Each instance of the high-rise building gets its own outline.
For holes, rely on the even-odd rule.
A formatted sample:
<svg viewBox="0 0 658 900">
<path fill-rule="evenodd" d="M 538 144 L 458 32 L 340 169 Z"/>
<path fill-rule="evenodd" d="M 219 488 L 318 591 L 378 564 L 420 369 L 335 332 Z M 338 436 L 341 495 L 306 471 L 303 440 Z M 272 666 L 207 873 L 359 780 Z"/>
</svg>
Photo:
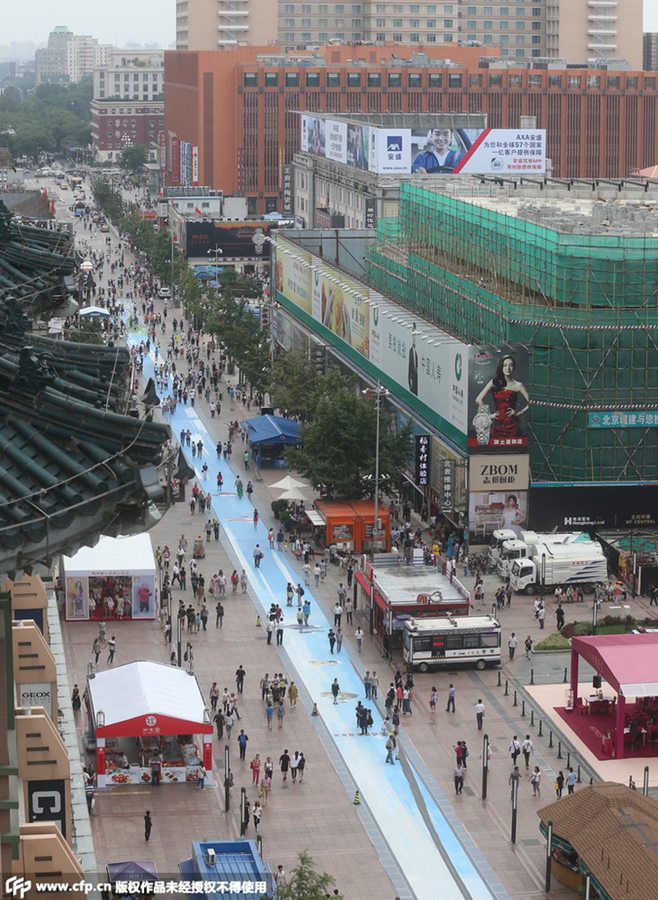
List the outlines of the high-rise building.
<svg viewBox="0 0 658 900">
<path fill-rule="evenodd" d="M 112 50 L 111 45 L 100 44 L 96 38 L 84 35 L 76 35 L 66 26 L 57 26 L 49 36 L 47 47 L 36 50 L 36 84 L 47 82 L 77 83 L 84 77 L 92 74 L 96 67 L 107 63 Z"/>
<path fill-rule="evenodd" d="M 643 69 L 646 71 L 654 71 L 658 69 L 658 33 L 654 32 L 648 32 L 643 35 Z"/>
<path fill-rule="evenodd" d="M 277 0 L 176 0 L 176 50 L 211 50 L 223 47 L 250 45 L 263 46 L 276 43 L 277 37 Z"/>
<path fill-rule="evenodd" d="M 423 113 L 431 124 L 433 114 L 482 113 L 492 128 L 521 128 L 527 115 L 547 132 L 547 154 L 555 178 L 624 178 L 656 162 L 658 131 L 657 75 L 635 71 L 613 71 L 605 67 L 568 67 L 563 63 L 528 62 L 511 68 L 510 61 L 497 58 L 495 48 L 485 58 L 480 47 L 442 46 L 418 52 L 411 46 L 327 46 L 315 51 L 289 53 L 258 47 L 203 53 L 165 52 L 165 125 L 167 144 L 167 184 L 201 185 L 246 197 L 250 214 L 282 210 L 284 168 L 300 148 L 300 112 L 353 114 Z"/>
<path fill-rule="evenodd" d="M 572 64 L 588 64 L 603 59 L 625 59 L 631 68 L 640 69 L 642 56 L 642 0 L 598 0 L 462 0 L 409 3 L 369 0 L 358 2 L 261 0 L 177 0 L 177 49 L 208 50 L 227 45 L 253 45 L 277 42 L 284 47 L 299 47 L 330 43 L 354 44 L 359 42 L 428 45 L 457 43 L 501 48 L 501 55 L 516 59 L 558 57 Z"/>
</svg>

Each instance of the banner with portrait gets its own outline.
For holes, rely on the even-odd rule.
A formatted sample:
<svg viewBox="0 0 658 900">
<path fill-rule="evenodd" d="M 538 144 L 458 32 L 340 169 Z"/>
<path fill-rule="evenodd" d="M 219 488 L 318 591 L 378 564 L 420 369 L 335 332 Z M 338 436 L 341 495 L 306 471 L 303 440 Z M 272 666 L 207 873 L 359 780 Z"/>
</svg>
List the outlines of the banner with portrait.
<svg viewBox="0 0 658 900">
<path fill-rule="evenodd" d="M 468 388 L 468 423 L 467 446 L 471 454 L 487 452 L 517 452 L 528 447 L 527 423 L 530 399 L 527 391 L 529 364 L 528 349 L 521 344 L 495 346 L 473 346 L 469 347 Z"/>
<path fill-rule="evenodd" d="M 469 493 L 469 509 L 468 524 L 472 543 L 480 543 L 487 540 L 495 530 L 504 528 L 521 527 L 527 526 L 528 514 L 528 491 L 471 491 Z"/>
</svg>

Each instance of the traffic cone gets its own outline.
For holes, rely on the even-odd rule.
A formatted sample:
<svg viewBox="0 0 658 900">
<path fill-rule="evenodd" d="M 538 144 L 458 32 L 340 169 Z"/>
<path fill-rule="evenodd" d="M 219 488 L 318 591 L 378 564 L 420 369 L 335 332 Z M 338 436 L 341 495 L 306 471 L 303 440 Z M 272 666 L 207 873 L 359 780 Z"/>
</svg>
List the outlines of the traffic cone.
<svg viewBox="0 0 658 900">
<path fill-rule="evenodd" d="M 353 805 L 358 806 L 356 805 L 361 805 L 360 795 L 358 790 L 356 790 L 354 796 Z"/>
<path fill-rule="evenodd" d="M 257 615 L 256 623 L 256 627 L 262 627 L 262 623 L 261 620 L 260 615 Z"/>
<path fill-rule="evenodd" d="M 314 716 L 318 716 L 319 714 L 316 701 L 315 703 L 314 701 L 311 715 Z"/>
</svg>

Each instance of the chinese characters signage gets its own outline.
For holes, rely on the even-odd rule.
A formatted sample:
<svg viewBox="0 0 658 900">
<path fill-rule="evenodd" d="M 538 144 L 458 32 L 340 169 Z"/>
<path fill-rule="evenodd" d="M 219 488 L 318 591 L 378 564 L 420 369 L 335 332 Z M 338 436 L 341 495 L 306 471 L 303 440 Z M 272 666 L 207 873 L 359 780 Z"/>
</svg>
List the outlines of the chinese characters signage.
<svg viewBox="0 0 658 900">
<path fill-rule="evenodd" d="M 625 428 L 635 428 L 658 427 L 658 410 L 642 411 L 604 411 L 588 413 L 588 427 L 592 429 Z"/>
<path fill-rule="evenodd" d="M 415 452 L 415 478 L 416 484 L 420 487 L 425 487 L 429 484 L 430 468 L 430 437 L 426 434 L 416 435 L 415 441 L 416 445 Z"/>
<path fill-rule="evenodd" d="M 443 512 L 450 513 L 454 507 L 453 489 L 454 477 L 454 462 L 450 459 L 442 459 L 442 479 L 441 502 L 441 507 Z"/>
</svg>

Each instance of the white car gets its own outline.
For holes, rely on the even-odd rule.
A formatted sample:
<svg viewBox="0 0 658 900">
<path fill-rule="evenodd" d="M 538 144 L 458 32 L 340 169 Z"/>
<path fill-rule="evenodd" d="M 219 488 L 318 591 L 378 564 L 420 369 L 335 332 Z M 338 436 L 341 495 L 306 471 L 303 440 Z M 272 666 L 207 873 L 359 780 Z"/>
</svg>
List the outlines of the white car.
<svg viewBox="0 0 658 900">
<path fill-rule="evenodd" d="M 165 287 L 161 287 L 158 292 L 158 297 L 161 299 L 167 299 L 171 297 L 171 292 L 169 288 Z"/>
</svg>

